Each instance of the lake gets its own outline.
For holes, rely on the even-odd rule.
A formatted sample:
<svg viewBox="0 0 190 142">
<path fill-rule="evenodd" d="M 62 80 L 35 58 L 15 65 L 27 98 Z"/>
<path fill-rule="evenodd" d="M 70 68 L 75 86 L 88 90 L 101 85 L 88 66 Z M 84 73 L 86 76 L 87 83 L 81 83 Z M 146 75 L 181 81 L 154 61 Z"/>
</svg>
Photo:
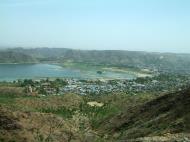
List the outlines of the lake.
<svg viewBox="0 0 190 142">
<path fill-rule="evenodd" d="M 134 74 L 122 73 L 110 71 L 106 71 L 101 74 L 97 74 L 97 70 L 93 70 L 89 69 L 90 70 L 84 70 L 69 68 L 65 68 L 57 65 L 47 64 L 0 64 L 0 81 L 11 81 L 21 79 L 34 79 L 51 78 L 69 78 L 88 79 L 96 79 L 100 78 L 111 79 L 131 79 L 135 78 L 135 75 Z"/>
</svg>

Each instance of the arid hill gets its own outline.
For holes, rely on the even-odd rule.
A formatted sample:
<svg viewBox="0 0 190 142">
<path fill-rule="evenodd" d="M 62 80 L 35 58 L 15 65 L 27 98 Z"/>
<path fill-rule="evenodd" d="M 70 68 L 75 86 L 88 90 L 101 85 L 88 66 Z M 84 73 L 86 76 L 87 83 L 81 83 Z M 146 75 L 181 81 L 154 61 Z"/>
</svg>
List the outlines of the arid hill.
<svg viewBox="0 0 190 142">
<path fill-rule="evenodd" d="M 18 96 L 19 95 L 12 96 L 10 93 L 10 89 L 8 94 L 0 95 L 0 141 L 5 142 L 13 141 L 17 142 L 40 142 L 44 141 L 67 142 L 73 141 L 78 142 L 94 142 L 98 141 L 105 142 L 125 141 L 146 142 L 184 142 L 190 142 L 190 89 L 185 89 L 181 91 L 155 96 L 152 94 L 141 94 L 133 96 L 122 94 L 112 94 L 98 97 L 80 96 L 72 94 L 63 95 L 63 96 L 32 97 Z M 103 107 L 93 107 L 87 104 L 93 100 L 103 103 Z"/>
<path fill-rule="evenodd" d="M 108 121 L 106 120 L 102 126 L 104 131 L 104 133 L 108 133 L 116 137 L 121 140 L 129 140 L 133 139 L 135 142 L 138 137 L 138 141 L 145 141 L 147 139 L 142 137 L 149 137 L 146 141 L 151 141 L 151 136 L 153 141 L 162 141 L 158 139 L 163 137 L 163 140 L 169 141 L 173 139 L 176 140 L 175 135 L 183 140 L 183 139 L 186 134 L 190 139 L 190 89 L 186 89 L 186 90 L 169 94 L 163 95 L 144 104 L 138 106 L 134 106 L 130 108 L 118 115 L 112 118 Z M 157 136 L 163 136 L 161 137 L 155 137 Z"/>
</svg>

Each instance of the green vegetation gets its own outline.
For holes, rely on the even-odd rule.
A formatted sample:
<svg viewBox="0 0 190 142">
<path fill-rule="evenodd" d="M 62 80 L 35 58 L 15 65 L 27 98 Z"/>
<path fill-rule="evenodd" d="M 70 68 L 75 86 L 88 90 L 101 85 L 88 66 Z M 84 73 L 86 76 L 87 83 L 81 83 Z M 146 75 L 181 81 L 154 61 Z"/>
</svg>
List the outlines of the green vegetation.
<svg viewBox="0 0 190 142">
<path fill-rule="evenodd" d="M 151 98 L 151 97 L 140 96 L 133 100 L 131 96 L 126 94 L 117 94 L 98 96 L 80 96 L 73 94 L 68 94 L 61 96 L 54 96 L 38 97 L 26 96 L 23 89 L 18 87 L 14 88 L 1 87 L 0 102 L 0 109 L 3 111 L 4 115 L 9 115 L 17 120 L 21 128 L 22 127 L 29 127 L 28 116 L 29 114 L 32 119 L 32 124 L 34 125 L 40 120 L 48 119 L 50 114 L 57 119 L 58 122 L 51 122 L 54 123 L 59 123 L 59 119 L 63 119 L 64 123 L 64 128 L 66 132 L 67 131 L 65 135 L 72 135 L 72 139 L 75 139 L 75 137 L 80 137 L 80 139 L 84 139 L 89 136 L 84 135 L 87 133 L 93 134 L 97 140 L 103 140 L 105 139 L 101 136 L 93 133 L 99 133 L 99 130 L 102 126 L 102 122 L 106 121 L 106 120 L 111 118 L 118 114 L 128 106 L 132 106 L 133 103 L 142 102 Z M 37 134 L 31 131 L 20 128 L 16 134 L 12 134 L 12 138 L 15 137 L 23 137 L 19 135 L 25 131 L 26 135 L 32 135 L 29 137 L 35 141 L 36 139 L 35 137 Z M 91 106 L 87 103 L 93 101 L 101 102 L 104 105 L 100 107 L 96 106 Z M 43 131 L 38 127 L 39 134 L 41 138 L 46 139 L 47 137 L 46 130 Z M 50 124 L 43 124 L 43 128 L 49 126 L 46 126 Z M 71 126 L 73 130 L 65 126 L 66 125 Z M 61 128 L 57 127 L 55 131 L 59 131 Z M 0 134 L 0 137 L 5 138 L 7 138 Z M 2 110 L 6 110 L 8 109 L 10 110 L 7 112 Z M 6 89 L 8 91 L 2 91 Z M 23 81 L 26 83 L 27 81 Z"/>
<path fill-rule="evenodd" d="M 154 95 L 150 93 L 140 93 L 134 96 L 124 93 L 119 93 L 96 95 L 91 95 L 81 96 L 73 94 L 67 94 L 59 96 L 48 96 L 44 97 L 34 96 L 26 96 L 23 88 L 17 87 L 10 87 L 0 86 L 0 122 L 1 126 L 0 133 L 0 137 L 2 141 L 12 140 L 17 141 L 23 140 L 40 142 L 45 141 L 59 141 L 64 139 L 64 141 L 81 141 L 86 140 L 91 142 L 93 137 L 93 141 L 110 141 L 134 139 L 139 139 L 148 136 L 158 136 L 168 134 L 170 134 L 172 139 L 174 134 L 184 133 L 184 136 L 189 130 L 189 97 L 189 89 L 171 94 L 166 94 Z M 101 103 L 100 107 L 96 104 Z M 179 139 L 183 138 L 180 134 Z"/>
</svg>

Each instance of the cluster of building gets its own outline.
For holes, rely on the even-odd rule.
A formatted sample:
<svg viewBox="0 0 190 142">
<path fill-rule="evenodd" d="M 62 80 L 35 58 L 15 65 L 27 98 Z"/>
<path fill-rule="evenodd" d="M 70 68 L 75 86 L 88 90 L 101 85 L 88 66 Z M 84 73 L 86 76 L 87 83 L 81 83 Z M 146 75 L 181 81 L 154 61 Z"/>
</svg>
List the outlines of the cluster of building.
<svg viewBox="0 0 190 142">
<path fill-rule="evenodd" d="M 28 89 L 27 89 L 30 93 L 33 92 L 37 92 L 38 94 L 45 95 L 63 95 L 67 93 L 73 93 L 81 95 L 85 95 L 92 94 L 97 95 L 109 93 L 120 92 L 130 93 L 132 94 L 140 92 L 165 92 L 177 89 L 180 89 L 185 84 L 189 84 L 190 80 L 189 78 L 186 78 L 178 76 L 174 76 L 170 77 L 167 80 L 165 77 L 157 76 L 158 77 L 147 78 L 143 78 L 131 80 L 89 80 L 69 79 L 63 79 L 62 82 L 67 82 L 63 84 L 62 84 L 60 80 L 57 82 L 57 80 L 51 81 L 40 81 L 36 82 L 36 81 L 31 85 L 27 85 Z"/>
</svg>

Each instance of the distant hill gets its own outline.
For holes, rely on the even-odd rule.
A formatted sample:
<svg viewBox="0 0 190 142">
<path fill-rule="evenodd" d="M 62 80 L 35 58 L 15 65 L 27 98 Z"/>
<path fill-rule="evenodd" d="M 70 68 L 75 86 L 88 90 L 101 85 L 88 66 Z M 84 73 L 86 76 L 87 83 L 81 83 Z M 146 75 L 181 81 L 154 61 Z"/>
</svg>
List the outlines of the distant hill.
<svg viewBox="0 0 190 142">
<path fill-rule="evenodd" d="M 9 51 L 1 51 L 0 54 L 0 63 L 23 63 L 36 62 L 36 59 L 32 57 L 28 54 L 26 54 L 21 52 Z"/>
<path fill-rule="evenodd" d="M 62 48 L 36 48 L 30 49 L 14 48 L 16 49 L 12 49 L 2 50 L 0 52 L 0 62 L 2 63 L 29 62 L 43 62 L 47 63 L 51 62 L 56 63 L 63 63 L 68 61 L 72 62 L 83 63 L 93 65 L 100 65 L 111 66 L 124 67 L 145 68 L 163 70 L 168 70 L 172 71 L 177 70 L 179 71 L 184 70 L 189 71 L 190 69 L 190 54 L 185 54 L 163 53 L 154 53 L 150 52 L 132 51 L 109 50 L 77 50 Z"/>
</svg>

